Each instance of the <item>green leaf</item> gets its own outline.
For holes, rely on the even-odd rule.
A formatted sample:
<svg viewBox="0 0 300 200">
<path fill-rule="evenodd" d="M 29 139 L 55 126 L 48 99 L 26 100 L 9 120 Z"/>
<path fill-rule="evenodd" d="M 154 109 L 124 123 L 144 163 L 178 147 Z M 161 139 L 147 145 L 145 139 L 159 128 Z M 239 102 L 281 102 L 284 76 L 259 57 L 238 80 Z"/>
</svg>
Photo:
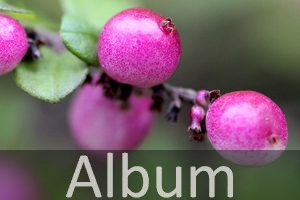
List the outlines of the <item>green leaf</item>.
<svg viewBox="0 0 300 200">
<path fill-rule="evenodd" d="M 66 47 L 71 52 L 79 58 L 87 63 L 95 66 L 99 65 L 98 61 L 97 52 L 97 44 L 99 31 L 94 27 L 87 22 L 82 19 L 75 16 L 65 15 L 63 18 L 61 26 L 61 36 Z"/>
<path fill-rule="evenodd" d="M 75 0 L 60 0 L 64 13 L 70 14 L 71 15 L 75 15 L 79 16 L 87 21 L 93 26 L 100 30 L 105 23 L 107 21 L 113 16 L 117 13 L 123 10 L 131 7 L 135 7 L 142 6 L 141 2 L 138 0 L 132 0 L 128 1 L 120 0 L 79 0 L 73 1 Z"/>
<path fill-rule="evenodd" d="M 84 81 L 88 72 L 88 68 L 79 60 L 71 54 L 69 52 L 65 52 L 61 54 L 58 54 L 47 48 L 42 48 L 41 51 L 43 56 L 44 57 L 34 62 L 23 62 L 15 69 L 14 74 L 14 79 L 17 85 L 22 89 L 33 96 L 43 100 L 47 102 L 54 103 L 58 102 L 64 98 L 82 84 Z"/>
<path fill-rule="evenodd" d="M 142 6 L 137 0 L 126 1 L 114 0 L 105 1 L 101 0 L 60 0 L 61 4 L 65 14 L 62 21 L 61 28 L 61 35 L 64 43 L 68 50 L 76 56 L 85 62 L 89 64 L 97 66 L 98 65 L 97 48 L 98 37 L 101 30 L 105 23 L 114 15 L 120 11 L 130 7 Z"/>
<path fill-rule="evenodd" d="M 19 13 L 30 14 L 34 14 L 31 11 L 20 8 L 17 7 L 6 3 L 2 3 L 0 0 L 0 11 L 12 12 Z"/>
</svg>

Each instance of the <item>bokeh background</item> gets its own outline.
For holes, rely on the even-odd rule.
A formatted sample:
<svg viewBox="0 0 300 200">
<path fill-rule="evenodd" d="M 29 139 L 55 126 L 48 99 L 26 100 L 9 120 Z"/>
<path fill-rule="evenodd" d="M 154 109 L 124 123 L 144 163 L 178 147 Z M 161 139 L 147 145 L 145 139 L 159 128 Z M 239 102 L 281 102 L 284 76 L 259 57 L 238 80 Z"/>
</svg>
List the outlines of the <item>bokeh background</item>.
<svg viewBox="0 0 300 200">
<path fill-rule="evenodd" d="M 253 1 L 249 0 L 237 1 L 212 1 L 208 0 L 170 1 L 164 0 L 158 1 L 146 0 L 134 1 L 139 5 L 147 7 L 172 18 L 180 33 L 182 44 L 182 56 L 179 68 L 168 82 L 174 85 L 196 89 L 220 89 L 222 93 L 240 90 L 254 90 L 262 93 L 274 100 L 282 109 L 287 117 L 289 132 L 288 150 L 300 150 L 300 108 L 299 104 L 300 98 L 300 1 L 296 0 L 274 1 Z M 30 96 L 17 87 L 13 81 L 11 73 L 0 77 L 0 149 L 16 150 L 38 150 L 42 149 L 53 150 L 62 150 L 77 149 L 68 126 L 67 116 L 69 105 L 73 95 L 56 104 L 45 103 Z M 155 124 L 149 136 L 139 149 L 147 150 L 190 150 L 213 149 L 207 140 L 201 143 L 188 141 L 189 135 L 187 129 L 189 122 L 189 106 L 184 106 L 177 124 L 171 124 L 165 118 L 165 112 L 157 115 Z M 286 184 L 281 189 L 286 192 L 293 186 L 299 185 L 299 170 L 300 163 L 295 159 L 290 159 L 289 177 L 281 171 L 282 164 L 270 172 L 267 167 L 244 174 L 244 180 L 257 187 L 258 191 L 249 191 L 248 199 L 279 199 L 280 195 L 273 186 L 268 186 L 273 179 L 272 173 L 276 175 L 276 180 Z M 55 31 L 59 30 L 59 26 L 62 10 L 58 0 L 45 1 L 37 0 L 10 0 L 9 2 L 32 10 L 45 19 L 51 20 L 51 28 Z M 295 199 L 285 193 L 280 197 L 290 199 Z M 268 179 L 259 177 L 267 174 Z M 122 0 L 114 0 L 115 5 Z M 239 190 L 246 190 L 242 186 Z M 266 194 L 266 198 L 259 198 Z"/>
</svg>

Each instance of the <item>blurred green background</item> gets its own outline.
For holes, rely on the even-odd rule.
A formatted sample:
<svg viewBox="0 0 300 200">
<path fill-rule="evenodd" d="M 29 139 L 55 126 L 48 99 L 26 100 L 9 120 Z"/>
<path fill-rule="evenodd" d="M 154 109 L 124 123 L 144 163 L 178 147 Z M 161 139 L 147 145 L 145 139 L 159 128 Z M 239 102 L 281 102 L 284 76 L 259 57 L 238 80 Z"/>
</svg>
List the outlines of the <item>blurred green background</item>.
<svg viewBox="0 0 300 200">
<path fill-rule="evenodd" d="M 238 90 L 254 90 L 262 93 L 274 100 L 282 109 L 287 117 L 289 132 L 289 139 L 288 150 L 300 150 L 300 108 L 299 104 L 300 100 L 300 43 L 300 1 L 295 0 L 277 1 L 253 1 L 249 0 L 235 1 L 213 1 L 207 0 L 171 1 L 164 0 L 158 1 L 142 0 L 133 2 L 147 7 L 165 15 L 172 17 L 180 33 L 183 53 L 179 68 L 168 82 L 175 85 L 196 89 L 220 89 L 222 93 Z M 17 87 L 13 81 L 11 73 L 0 77 L 0 149 L 17 149 L 28 150 L 33 149 L 64 150 L 77 148 L 71 136 L 67 121 L 68 108 L 72 95 L 57 104 L 50 104 L 33 98 Z M 289 160 L 290 164 L 288 174 L 283 173 L 281 163 L 274 168 L 263 168 L 251 170 L 243 174 L 245 182 L 258 189 L 254 191 L 248 191 L 241 182 L 236 191 L 248 193 L 248 199 L 296 199 L 286 193 L 299 185 L 299 161 L 294 157 Z M 213 149 L 207 140 L 201 143 L 189 141 L 187 129 L 189 122 L 189 107 L 185 106 L 182 111 L 177 124 L 170 124 L 165 118 L 165 113 L 158 114 L 156 122 L 149 136 L 139 149 L 156 150 L 188 150 Z M 58 30 L 62 12 L 58 0 L 47 1 L 35 0 L 10 0 L 9 2 L 37 12 L 37 18 L 41 16 L 46 20 L 51 20 L 52 30 Z M 287 183 L 283 188 L 279 184 L 282 193 L 270 184 L 275 178 L 278 183 Z M 50 25 L 41 22 L 38 26 L 46 26 Z M 119 3 L 123 0 L 114 0 L 115 5 Z M 268 194 L 266 198 L 261 198 L 264 194 Z"/>
<path fill-rule="evenodd" d="M 145 6 L 165 15 L 172 17 L 181 35 L 182 47 L 182 57 L 179 68 L 168 82 L 172 84 L 195 89 L 220 89 L 222 93 L 238 90 L 255 90 L 268 96 L 280 106 L 286 115 L 289 129 L 289 142 L 288 149 L 300 149 L 300 137 L 298 133 L 300 126 L 299 120 L 300 114 L 300 95 L 298 86 L 300 82 L 300 1 L 283 1 L 279 2 L 271 1 L 200 1 L 196 0 L 182 1 L 158 1 L 144 0 L 142 1 L 130 1 L 130 5 L 135 5 Z M 68 126 L 67 119 L 68 106 L 72 95 L 58 104 L 53 105 L 37 100 L 20 90 L 12 80 L 12 75 L 8 74 L 0 78 L 0 148 L 5 149 L 75 149 L 76 147 L 71 137 Z M 165 113 L 158 115 L 155 125 L 141 149 L 212 149 L 208 141 L 202 143 L 192 142 L 188 140 L 189 133 L 187 131 L 189 106 L 185 106 L 180 115 L 178 124 L 171 124 L 164 119 Z M 29 0 L 9 0 L 12 4 L 28 8 L 36 13 L 38 27 L 49 26 L 54 30 L 58 30 L 62 13 L 60 5 L 58 0 L 49 1 Z M 115 0 L 109 4 L 118 6 L 127 2 Z M 106 16 L 113 15 L 113 11 L 106 9 Z"/>
</svg>

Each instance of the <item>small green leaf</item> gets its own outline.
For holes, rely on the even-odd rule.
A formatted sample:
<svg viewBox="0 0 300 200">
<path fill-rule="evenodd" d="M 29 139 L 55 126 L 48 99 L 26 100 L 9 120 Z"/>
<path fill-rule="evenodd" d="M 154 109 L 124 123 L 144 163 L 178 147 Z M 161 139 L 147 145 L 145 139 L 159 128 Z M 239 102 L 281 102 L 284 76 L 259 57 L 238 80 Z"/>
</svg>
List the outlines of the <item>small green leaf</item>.
<svg viewBox="0 0 300 200">
<path fill-rule="evenodd" d="M 60 0 L 61 5 L 62 5 L 63 12 L 71 15 L 75 15 L 79 16 L 83 19 L 84 19 L 90 24 L 100 30 L 105 23 L 113 16 L 119 12 L 123 10 L 131 7 L 135 7 L 142 6 L 142 5 L 141 1 L 137 0 L 123 1 L 125 0 L 75 0 L 77 1 L 71 0 Z"/>
<path fill-rule="evenodd" d="M 106 1 L 100 0 L 60 0 L 61 4 L 65 14 L 62 21 L 61 28 L 61 35 L 64 43 L 68 50 L 82 60 L 89 64 L 95 65 L 99 65 L 98 61 L 97 52 L 97 47 L 98 37 L 101 30 L 105 23 L 114 15 L 122 10 L 132 7 L 140 6 L 142 4 L 136 0 L 127 1 L 113 0 Z"/>
<path fill-rule="evenodd" d="M 61 26 L 61 36 L 66 47 L 71 52 L 79 58 L 87 63 L 95 66 L 99 65 L 98 61 L 97 52 L 97 43 L 98 39 L 99 31 L 87 22 L 82 19 L 75 16 L 65 15 L 63 18 Z"/>
<path fill-rule="evenodd" d="M 31 11 L 20 8 L 17 7 L 9 4 L 0 2 L 0 11 L 12 12 L 19 13 L 30 14 L 34 14 Z"/>
<path fill-rule="evenodd" d="M 84 81 L 88 72 L 88 68 L 79 60 L 71 54 L 69 52 L 65 52 L 61 54 L 58 54 L 47 48 L 42 48 L 41 50 L 43 57 L 35 62 L 23 62 L 18 66 L 14 72 L 14 79 L 17 85 L 22 89 L 33 96 L 48 102 L 52 103 L 56 103 L 64 98 L 82 84 Z"/>
</svg>

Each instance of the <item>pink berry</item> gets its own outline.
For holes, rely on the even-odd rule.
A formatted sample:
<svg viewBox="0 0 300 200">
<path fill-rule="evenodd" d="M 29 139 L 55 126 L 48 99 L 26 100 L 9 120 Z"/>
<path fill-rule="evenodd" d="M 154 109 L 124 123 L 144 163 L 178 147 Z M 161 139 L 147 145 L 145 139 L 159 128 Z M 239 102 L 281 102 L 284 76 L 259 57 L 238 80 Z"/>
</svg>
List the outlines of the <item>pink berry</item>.
<svg viewBox="0 0 300 200">
<path fill-rule="evenodd" d="M 206 128 L 209 139 L 214 148 L 218 150 L 225 157 L 239 164 L 249 166 L 259 166 L 267 164 L 273 161 L 280 156 L 282 152 L 287 146 L 288 134 L 287 124 L 285 116 L 279 107 L 269 98 L 257 92 L 251 91 L 238 91 L 225 94 L 220 97 L 209 107 L 206 118 Z M 221 151 L 223 150 L 249 150 L 247 151 Z M 278 150 L 276 151 L 251 151 L 253 150 Z"/>
<path fill-rule="evenodd" d="M 0 75 L 4 74 L 13 70 L 19 63 L 25 55 L 27 51 L 28 47 L 28 45 L 27 36 L 25 31 L 21 24 L 20 25 L 17 21 L 10 17 L 0 14 Z"/>
<path fill-rule="evenodd" d="M 139 96 L 132 94 L 129 100 L 129 108 L 121 108 L 119 100 L 114 99 L 107 97 L 103 94 L 102 86 L 97 83 L 99 77 L 94 77 L 91 84 L 86 84 L 81 88 L 79 90 L 72 103 L 69 118 L 70 126 L 75 139 L 81 148 L 87 150 L 129 150 L 137 148 L 140 145 L 147 135 L 152 125 L 154 114 L 150 111 L 151 103 L 151 99 L 147 96 Z"/>
<path fill-rule="evenodd" d="M 195 105 L 191 108 L 190 114 L 191 122 L 189 128 L 188 126 L 188 130 L 192 130 L 196 132 L 201 132 L 202 130 L 200 125 L 202 120 L 203 120 L 205 116 L 205 112 L 203 108 L 201 106 Z"/>
<path fill-rule="evenodd" d="M 37 183 L 32 174 L 23 166 L 19 163 L 11 160 L 0 155 L 0 200 L 37 200 L 41 199 L 40 196 L 40 189 L 37 185 Z"/>
<path fill-rule="evenodd" d="M 161 84 L 171 77 L 171 76 L 175 71 L 180 61 L 181 49 L 179 34 L 177 30 L 172 22 L 171 18 L 166 18 L 151 10 L 144 8 L 131 8 L 117 14 L 106 23 L 99 37 L 98 48 L 98 53 L 99 61 L 103 69 L 110 77 L 119 82 L 139 87 L 149 87 Z"/>
<path fill-rule="evenodd" d="M 196 99 L 196 103 L 199 105 L 206 107 L 209 105 L 209 91 L 205 90 L 201 90 L 197 92 Z"/>
</svg>

